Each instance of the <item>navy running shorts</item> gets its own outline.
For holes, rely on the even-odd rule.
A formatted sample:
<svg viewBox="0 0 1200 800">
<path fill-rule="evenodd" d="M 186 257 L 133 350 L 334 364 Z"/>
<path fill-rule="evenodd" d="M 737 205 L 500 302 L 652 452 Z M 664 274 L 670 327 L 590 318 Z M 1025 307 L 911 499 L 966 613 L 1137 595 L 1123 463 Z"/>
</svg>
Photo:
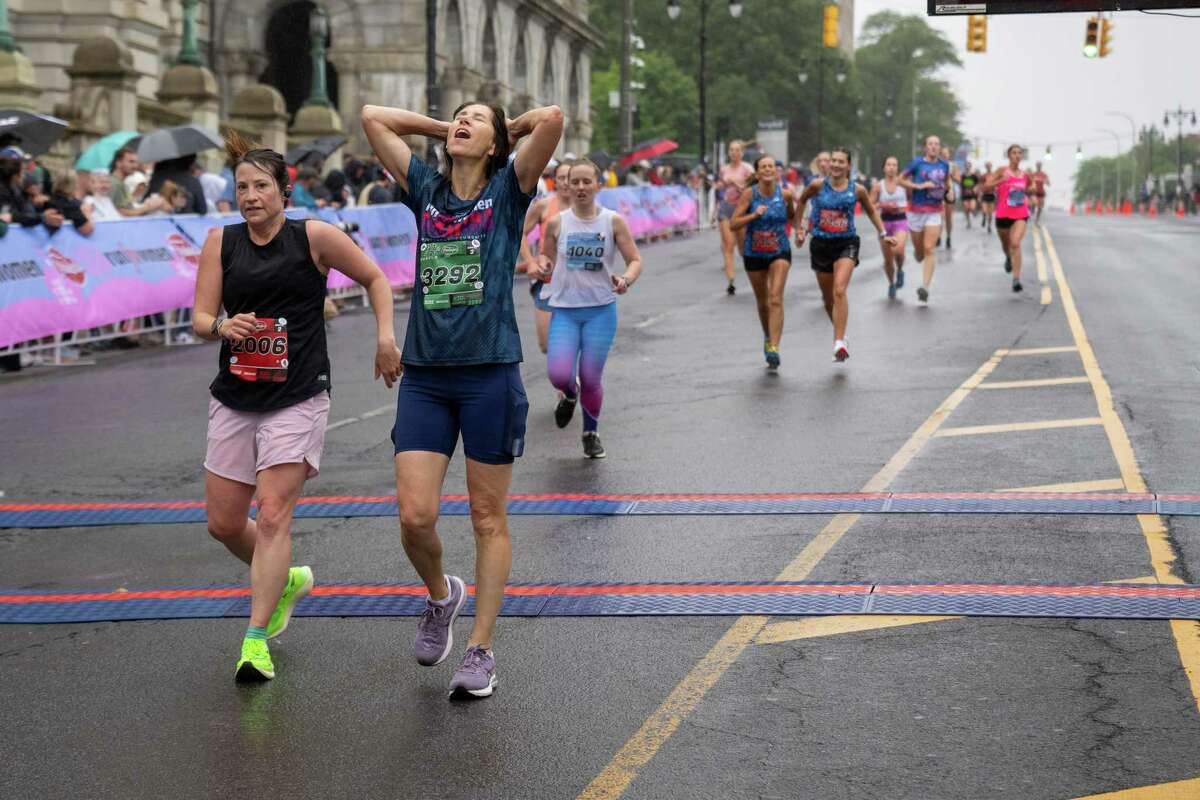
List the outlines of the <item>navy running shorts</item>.
<svg viewBox="0 0 1200 800">
<path fill-rule="evenodd" d="M 438 452 L 451 458 L 461 433 L 466 458 L 485 464 L 510 464 L 523 453 L 528 403 L 517 363 L 461 366 L 406 366 L 399 386 L 396 418 L 392 432 L 392 440 L 396 453 L 407 451 Z"/>
<path fill-rule="evenodd" d="M 787 262 L 790 266 L 792 262 L 792 255 L 790 250 L 774 256 L 765 258 L 747 256 L 743 255 L 744 270 L 748 272 L 767 271 L 772 263 L 782 260 Z"/>
</svg>

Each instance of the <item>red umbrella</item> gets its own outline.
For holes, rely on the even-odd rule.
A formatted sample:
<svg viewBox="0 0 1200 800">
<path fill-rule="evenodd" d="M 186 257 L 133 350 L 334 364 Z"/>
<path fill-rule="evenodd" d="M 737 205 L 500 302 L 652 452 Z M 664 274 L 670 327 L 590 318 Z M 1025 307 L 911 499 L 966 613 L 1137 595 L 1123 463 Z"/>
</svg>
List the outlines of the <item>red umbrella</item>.
<svg viewBox="0 0 1200 800">
<path fill-rule="evenodd" d="M 622 168 L 627 167 L 640 160 L 649 160 L 678 149 L 678 144 L 670 139 L 660 138 L 638 144 L 632 152 L 622 158 L 619 163 Z"/>
</svg>

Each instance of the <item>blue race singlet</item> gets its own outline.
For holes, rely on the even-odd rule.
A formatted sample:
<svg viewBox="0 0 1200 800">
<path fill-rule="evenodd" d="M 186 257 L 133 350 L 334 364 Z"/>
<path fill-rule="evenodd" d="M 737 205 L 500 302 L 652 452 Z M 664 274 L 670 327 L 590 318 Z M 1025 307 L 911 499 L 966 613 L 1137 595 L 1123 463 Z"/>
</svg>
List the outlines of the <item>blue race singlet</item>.
<svg viewBox="0 0 1200 800">
<path fill-rule="evenodd" d="M 767 211 L 763 216 L 755 218 L 747 224 L 743 250 L 743 256 L 749 258 L 770 259 L 790 253 L 790 244 L 787 233 L 787 225 L 788 221 L 787 206 L 781 187 L 777 184 L 774 192 L 770 198 L 765 198 L 759 193 L 757 183 L 753 187 L 748 211 L 752 213 L 759 205 L 767 205 Z"/>
<path fill-rule="evenodd" d="M 856 184 L 850 180 L 845 190 L 835 190 L 830 183 L 830 179 L 826 178 L 812 201 L 813 206 L 811 235 L 822 238 L 854 237 L 856 233 L 854 216 L 856 201 Z"/>
</svg>

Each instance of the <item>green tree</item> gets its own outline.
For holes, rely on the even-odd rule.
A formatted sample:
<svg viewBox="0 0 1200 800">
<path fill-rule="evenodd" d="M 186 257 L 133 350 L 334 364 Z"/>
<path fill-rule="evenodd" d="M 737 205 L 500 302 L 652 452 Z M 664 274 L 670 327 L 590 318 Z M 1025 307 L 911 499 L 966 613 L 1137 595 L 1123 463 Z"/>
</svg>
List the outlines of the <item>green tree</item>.
<svg viewBox="0 0 1200 800">
<path fill-rule="evenodd" d="M 1149 133 L 1144 130 L 1136 147 L 1119 155 L 1121 186 L 1115 185 L 1119 157 L 1091 157 L 1081 161 L 1074 177 L 1074 198 L 1076 202 L 1098 199 L 1114 201 L 1129 194 L 1130 170 L 1134 170 L 1134 183 L 1138 200 L 1143 196 L 1147 175 L 1153 175 L 1159 183 L 1159 190 L 1173 188 L 1179 168 L 1179 140 L 1175 137 L 1165 138 L 1158 130 Z M 1182 143 L 1182 164 L 1195 164 L 1200 158 L 1200 138 L 1184 136 Z M 1099 143 L 1088 147 L 1097 149 L 1105 145 Z"/>
<path fill-rule="evenodd" d="M 707 31 L 707 139 L 754 138 L 759 120 L 787 117 L 792 160 L 808 160 L 818 148 L 817 105 L 820 98 L 822 145 L 847 145 L 869 156 L 876 172 L 881 152 L 907 154 L 912 131 L 912 87 L 918 83 L 919 132 L 935 131 L 952 147 L 963 138 L 958 123 L 962 107 L 946 82 L 924 76 L 939 68 L 961 66 L 952 45 L 921 17 L 882 12 L 867 19 L 854 61 L 820 44 L 823 0 L 745 0 L 741 18 L 731 19 L 725 2 L 709 0 Z M 678 126 L 666 134 L 694 153 L 699 143 L 698 81 L 700 50 L 699 0 L 680 0 L 681 14 L 677 20 L 668 19 L 666 0 L 643 0 L 638 6 L 636 30 L 650 52 L 665 55 L 691 80 L 694 94 L 686 107 L 676 107 L 669 123 Z M 610 88 L 615 90 L 621 31 L 621 0 L 592 0 L 589 18 L 607 34 L 607 47 L 593 59 L 593 110 L 605 112 Z M 650 137 L 646 112 L 648 97 L 642 96 L 642 113 L 634 133 L 635 141 Z M 615 112 L 606 137 L 605 144 L 615 143 Z M 890 102 L 893 114 L 889 121 L 884 112 Z M 919 60 L 911 57 L 917 48 L 923 51 Z M 808 80 L 798 80 L 802 67 Z"/>
<path fill-rule="evenodd" d="M 695 152 L 695 142 L 687 140 L 679 141 L 680 132 L 689 130 L 692 125 L 698 95 L 695 81 L 680 70 L 670 56 L 654 51 L 647 50 L 639 53 L 646 66 L 634 71 L 636 81 L 645 84 L 646 89 L 636 92 L 635 141 L 661 137 L 671 138 L 680 142 L 682 150 Z M 615 153 L 619 150 L 618 134 L 619 123 L 617 110 L 610 107 L 609 94 L 619 88 L 619 66 L 614 60 L 602 71 L 592 73 L 592 97 L 593 147 Z"/>
</svg>

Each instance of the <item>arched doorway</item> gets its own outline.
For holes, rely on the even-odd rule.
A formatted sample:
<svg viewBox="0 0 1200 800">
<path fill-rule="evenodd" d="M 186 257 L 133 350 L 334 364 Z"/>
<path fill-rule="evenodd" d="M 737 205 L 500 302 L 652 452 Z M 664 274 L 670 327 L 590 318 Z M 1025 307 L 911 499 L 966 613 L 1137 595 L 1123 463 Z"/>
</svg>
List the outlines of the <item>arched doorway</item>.
<svg viewBox="0 0 1200 800">
<path fill-rule="evenodd" d="M 317 4 L 309 0 L 294 0 L 277 8 L 269 18 L 265 35 L 265 48 L 269 64 L 258 80 L 278 89 L 285 99 L 290 122 L 310 95 L 313 75 L 310 52 L 310 17 Z M 339 102 L 339 84 L 336 68 L 326 59 L 326 91 L 332 105 L 336 108 Z M 331 30 L 326 37 L 325 45 L 328 52 L 333 35 Z"/>
</svg>

